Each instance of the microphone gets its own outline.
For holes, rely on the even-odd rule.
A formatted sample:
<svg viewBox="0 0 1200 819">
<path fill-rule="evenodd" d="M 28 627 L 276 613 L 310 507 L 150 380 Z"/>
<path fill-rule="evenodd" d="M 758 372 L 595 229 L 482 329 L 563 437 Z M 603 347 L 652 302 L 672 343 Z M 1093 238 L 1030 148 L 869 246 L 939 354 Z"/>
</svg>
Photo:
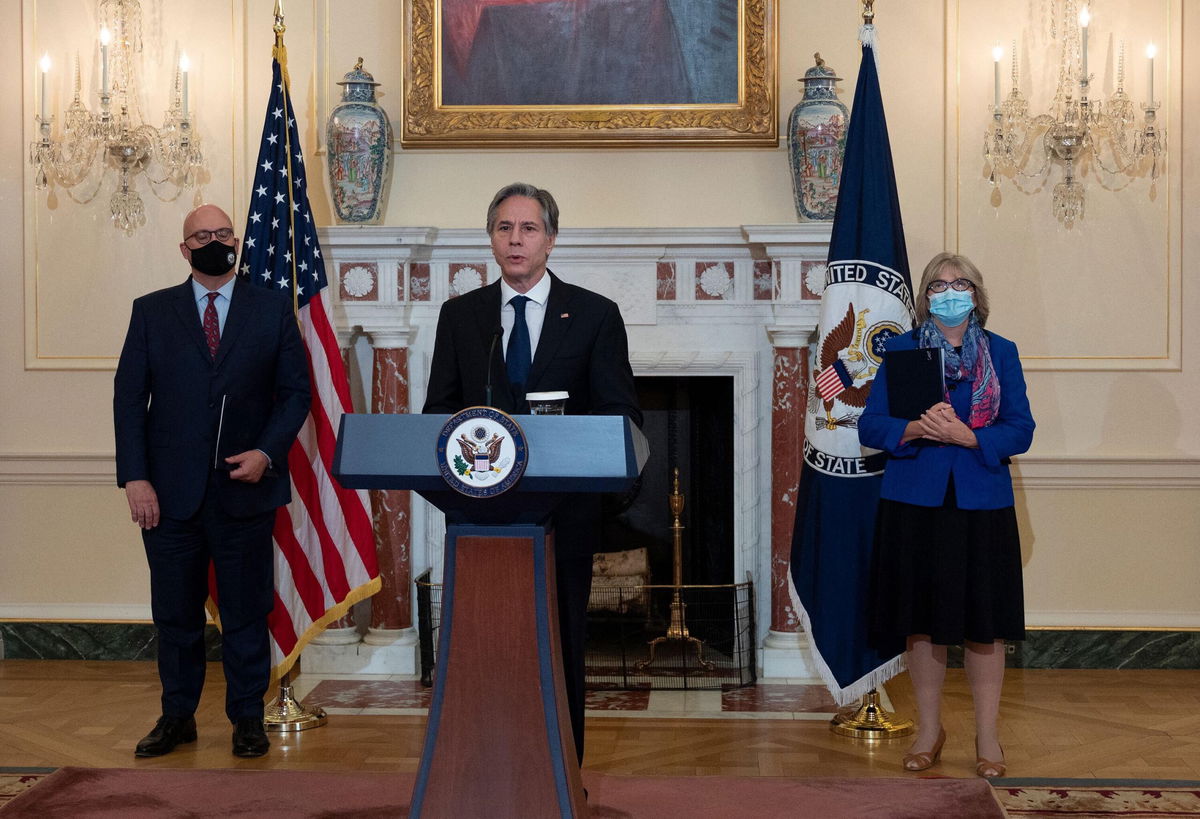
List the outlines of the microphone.
<svg viewBox="0 0 1200 819">
<path fill-rule="evenodd" d="M 487 376 L 485 389 L 486 405 L 490 407 L 493 406 L 493 364 L 495 351 L 497 342 L 503 335 L 503 327 L 498 325 L 492 333 L 487 362 Z"/>
</svg>

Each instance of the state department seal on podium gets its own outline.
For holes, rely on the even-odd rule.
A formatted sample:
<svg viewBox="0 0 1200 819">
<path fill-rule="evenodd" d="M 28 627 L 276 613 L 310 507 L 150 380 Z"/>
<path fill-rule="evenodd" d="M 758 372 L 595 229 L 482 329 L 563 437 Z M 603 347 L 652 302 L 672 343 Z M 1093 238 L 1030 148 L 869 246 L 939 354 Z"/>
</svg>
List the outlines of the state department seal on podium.
<svg viewBox="0 0 1200 819">
<path fill-rule="evenodd" d="M 465 495 L 478 498 L 489 498 L 502 494 L 512 487 L 524 473 L 528 460 L 528 452 L 524 434 L 514 419 L 505 413 L 490 407 L 478 406 L 465 409 L 447 419 L 437 439 L 437 458 L 440 471 L 446 483 L 453 489 Z"/>
</svg>

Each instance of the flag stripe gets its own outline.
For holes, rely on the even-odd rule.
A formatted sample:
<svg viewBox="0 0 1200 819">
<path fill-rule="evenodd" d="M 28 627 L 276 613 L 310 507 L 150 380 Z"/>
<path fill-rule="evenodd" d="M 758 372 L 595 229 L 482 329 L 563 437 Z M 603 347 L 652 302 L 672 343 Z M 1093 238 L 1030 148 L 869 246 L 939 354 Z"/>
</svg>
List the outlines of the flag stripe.
<svg viewBox="0 0 1200 819">
<path fill-rule="evenodd" d="M 349 593 L 340 559 L 333 561 L 338 554 L 325 521 L 326 508 L 321 501 L 321 494 L 317 476 L 305 458 L 303 446 L 298 445 L 293 447 L 290 459 L 294 483 L 303 509 L 306 513 L 304 532 L 315 540 L 316 549 L 306 549 L 312 571 L 322 573 L 325 581 L 324 586 L 335 599 L 342 599 Z M 324 608 L 313 618 L 318 619 Z"/>
<path fill-rule="evenodd" d="M 374 556 L 374 547 L 372 523 L 367 508 L 369 503 L 365 492 L 345 489 L 334 481 L 331 485 L 354 543 L 364 545 Z M 339 422 L 344 411 L 341 405 L 335 405 L 327 415 L 325 404 L 318 405 L 314 399 L 312 417 L 315 428 L 320 460 L 325 468 L 325 472 L 331 474 L 332 466 L 336 451 L 336 438 L 333 426 Z M 317 373 L 329 374 L 335 365 L 341 367 L 340 351 L 332 358 L 327 357 L 328 350 L 318 343 L 309 343 L 309 349 L 317 351 L 312 354 L 314 379 L 318 378 Z M 320 336 L 312 332 L 307 323 L 304 327 L 305 335 L 314 337 L 319 342 Z M 318 355 L 322 357 L 321 363 L 328 366 L 316 367 Z M 319 311 L 309 315 L 324 315 Z"/>
<path fill-rule="evenodd" d="M 352 408 L 353 403 L 350 394 L 340 347 L 337 342 L 336 332 L 331 323 L 328 305 L 321 293 L 316 293 L 309 303 L 309 314 L 308 319 L 316 333 L 317 338 L 323 341 L 323 352 L 326 364 L 325 370 L 330 376 L 333 388 L 336 392 L 338 408 Z"/>
<path fill-rule="evenodd" d="M 307 552 L 298 539 L 293 518 L 293 504 L 277 512 L 274 533 L 275 543 L 290 573 L 290 584 L 313 618 L 319 617 L 323 610 L 320 605 L 324 597 L 324 587 L 314 571 Z"/>
<path fill-rule="evenodd" d="M 268 619 L 271 632 L 275 640 L 284 650 L 284 655 L 290 654 L 295 647 L 297 642 L 296 632 L 290 620 L 287 616 L 287 608 L 276 591 L 274 607 Z"/>
</svg>

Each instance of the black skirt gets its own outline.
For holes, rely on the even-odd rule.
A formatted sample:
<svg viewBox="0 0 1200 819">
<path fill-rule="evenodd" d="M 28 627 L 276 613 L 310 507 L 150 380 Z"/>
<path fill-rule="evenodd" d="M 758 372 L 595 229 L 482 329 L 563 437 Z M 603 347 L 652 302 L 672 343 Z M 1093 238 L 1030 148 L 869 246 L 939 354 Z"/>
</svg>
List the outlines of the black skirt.
<svg viewBox="0 0 1200 819">
<path fill-rule="evenodd" d="M 1021 551 L 1014 507 L 988 510 L 966 510 L 957 508 L 952 481 L 942 507 L 925 507 L 883 499 L 879 503 L 871 571 L 870 639 L 873 647 L 890 654 L 905 651 L 906 638 L 913 634 L 929 634 L 934 644 L 957 645 L 966 641 L 989 643 L 998 640 L 1023 640 L 1025 635 Z"/>
</svg>

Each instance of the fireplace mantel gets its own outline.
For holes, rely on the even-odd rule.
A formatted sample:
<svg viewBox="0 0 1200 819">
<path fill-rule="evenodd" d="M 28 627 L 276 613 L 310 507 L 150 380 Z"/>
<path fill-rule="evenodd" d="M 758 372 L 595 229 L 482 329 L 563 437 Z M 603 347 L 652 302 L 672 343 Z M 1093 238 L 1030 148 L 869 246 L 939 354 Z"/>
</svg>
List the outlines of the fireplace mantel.
<svg viewBox="0 0 1200 819">
<path fill-rule="evenodd" d="M 565 228 L 560 231 L 549 264 L 558 277 L 611 297 L 620 307 L 629 334 L 631 362 L 636 375 L 719 375 L 732 377 L 734 386 L 735 578 L 754 580 L 764 675 L 771 677 L 814 677 L 787 589 L 787 566 L 806 397 L 808 346 L 815 336 L 830 230 L 829 222 L 704 228 Z M 357 341 L 356 357 L 373 356 L 366 407 L 390 406 L 390 411 L 418 411 L 423 402 L 438 312 L 442 301 L 497 280 L 499 273 L 484 229 L 422 227 L 340 226 L 323 229 L 320 236 L 333 291 L 335 323 L 346 346 Z M 399 515 L 412 528 L 394 537 L 407 562 L 408 579 L 430 567 L 441 576 L 443 521 L 437 512 L 415 497 L 409 514 Z M 412 625 L 401 616 L 397 633 Z"/>
</svg>

